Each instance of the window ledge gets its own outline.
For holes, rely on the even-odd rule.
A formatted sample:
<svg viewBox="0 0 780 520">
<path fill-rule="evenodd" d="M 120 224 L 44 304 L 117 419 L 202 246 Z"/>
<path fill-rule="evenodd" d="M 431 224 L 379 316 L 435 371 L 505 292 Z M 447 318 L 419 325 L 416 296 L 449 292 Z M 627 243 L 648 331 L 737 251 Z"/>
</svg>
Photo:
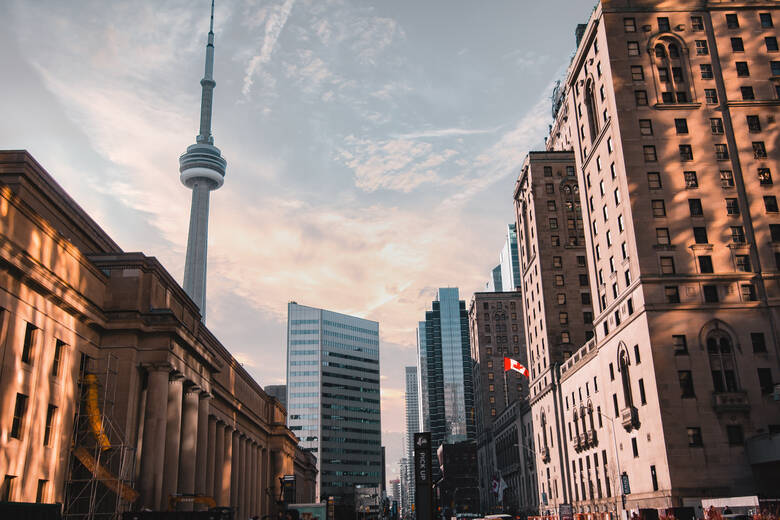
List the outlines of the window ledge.
<svg viewBox="0 0 780 520">
<path fill-rule="evenodd" d="M 666 110 L 689 109 L 696 109 L 700 107 L 702 103 L 657 103 L 653 105 L 653 108 L 661 110 Z"/>
</svg>

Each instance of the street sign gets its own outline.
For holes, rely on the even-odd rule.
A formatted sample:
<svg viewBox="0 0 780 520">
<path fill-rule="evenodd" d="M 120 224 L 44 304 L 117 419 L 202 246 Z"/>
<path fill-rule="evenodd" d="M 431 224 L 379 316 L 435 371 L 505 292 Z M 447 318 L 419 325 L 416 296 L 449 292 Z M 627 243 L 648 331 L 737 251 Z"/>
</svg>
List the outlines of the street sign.
<svg viewBox="0 0 780 520">
<path fill-rule="evenodd" d="M 432 466 L 431 436 L 430 432 L 414 433 L 414 460 L 415 494 L 416 516 L 417 520 L 433 520 Z"/>
<path fill-rule="evenodd" d="M 548 505 L 548 500 L 546 492 L 543 491 L 542 494 L 542 501 L 544 505 Z"/>
<path fill-rule="evenodd" d="M 623 492 L 624 495 L 628 495 L 631 493 L 630 488 L 629 479 L 628 474 L 624 472 L 621 476 L 621 481 Z"/>
</svg>

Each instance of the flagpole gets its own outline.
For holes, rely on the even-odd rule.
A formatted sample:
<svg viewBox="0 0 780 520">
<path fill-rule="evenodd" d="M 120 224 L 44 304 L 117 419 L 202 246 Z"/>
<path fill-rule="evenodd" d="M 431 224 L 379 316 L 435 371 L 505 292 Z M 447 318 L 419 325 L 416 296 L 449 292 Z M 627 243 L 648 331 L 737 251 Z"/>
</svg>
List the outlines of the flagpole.
<svg viewBox="0 0 780 520">
<path fill-rule="evenodd" d="M 504 384 L 505 407 L 506 408 L 508 408 L 509 402 L 508 396 L 507 375 L 507 370 L 504 370 L 503 374 Z"/>
</svg>

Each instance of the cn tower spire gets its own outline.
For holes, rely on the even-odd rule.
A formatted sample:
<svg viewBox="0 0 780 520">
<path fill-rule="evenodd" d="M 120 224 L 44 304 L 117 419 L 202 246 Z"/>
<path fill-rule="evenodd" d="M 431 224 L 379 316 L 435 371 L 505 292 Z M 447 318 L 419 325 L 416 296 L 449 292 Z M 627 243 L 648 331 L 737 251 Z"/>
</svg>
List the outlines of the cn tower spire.
<svg viewBox="0 0 780 520">
<path fill-rule="evenodd" d="M 226 160 L 222 157 L 219 149 L 215 147 L 211 128 L 213 93 L 216 83 L 213 78 L 214 48 L 213 22 L 214 18 L 214 0 L 212 0 L 210 26 L 207 43 L 204 77 L 200 82 L 202 88 L 200 126 L 200 131 L 195 144 L 189 146 L 184 154 L 180 157 L 180 180 L 184 185 L 192 190 L 192 200 L 183 284 L 184 289 L 200 309 L 201 317 L 205 319 L 208 228 L 208 220 L 210 192 L 222 186 L 226 168 Z"/>
</svg>

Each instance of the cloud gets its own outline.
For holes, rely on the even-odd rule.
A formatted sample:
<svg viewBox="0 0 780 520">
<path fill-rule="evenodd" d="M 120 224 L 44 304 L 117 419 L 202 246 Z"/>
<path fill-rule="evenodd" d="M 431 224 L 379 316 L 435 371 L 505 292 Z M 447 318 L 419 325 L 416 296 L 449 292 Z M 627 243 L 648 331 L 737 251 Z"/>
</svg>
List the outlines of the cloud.
<svg viewBox="0 0 780 520">
<path fill-rule="evenodd" d="M 397 136 L 400 139 L 440 138 L 446 137 L 461 136 L 477 135 L 494 133 L 499 128 L 485 129 L 448 128 L 444 128 L 442 129 L 434 129 L 402 134 Z"/>
<path fill-rule="evenodd" d="M 295 0 L 285 0 L 283 4 L 276 6 L 272 12 L 265 15 L 265 32 L 259 52 L 250 59 L 246 67 L 243 83 L 242 92 L 244 96 L 248 96 L 254 82 L 254 76 L 259 73 L 259 68 L 264 64 L 268 63 L 274 51 L 278 39 L 286 23 L 292 9 Z"/>
</svg>

